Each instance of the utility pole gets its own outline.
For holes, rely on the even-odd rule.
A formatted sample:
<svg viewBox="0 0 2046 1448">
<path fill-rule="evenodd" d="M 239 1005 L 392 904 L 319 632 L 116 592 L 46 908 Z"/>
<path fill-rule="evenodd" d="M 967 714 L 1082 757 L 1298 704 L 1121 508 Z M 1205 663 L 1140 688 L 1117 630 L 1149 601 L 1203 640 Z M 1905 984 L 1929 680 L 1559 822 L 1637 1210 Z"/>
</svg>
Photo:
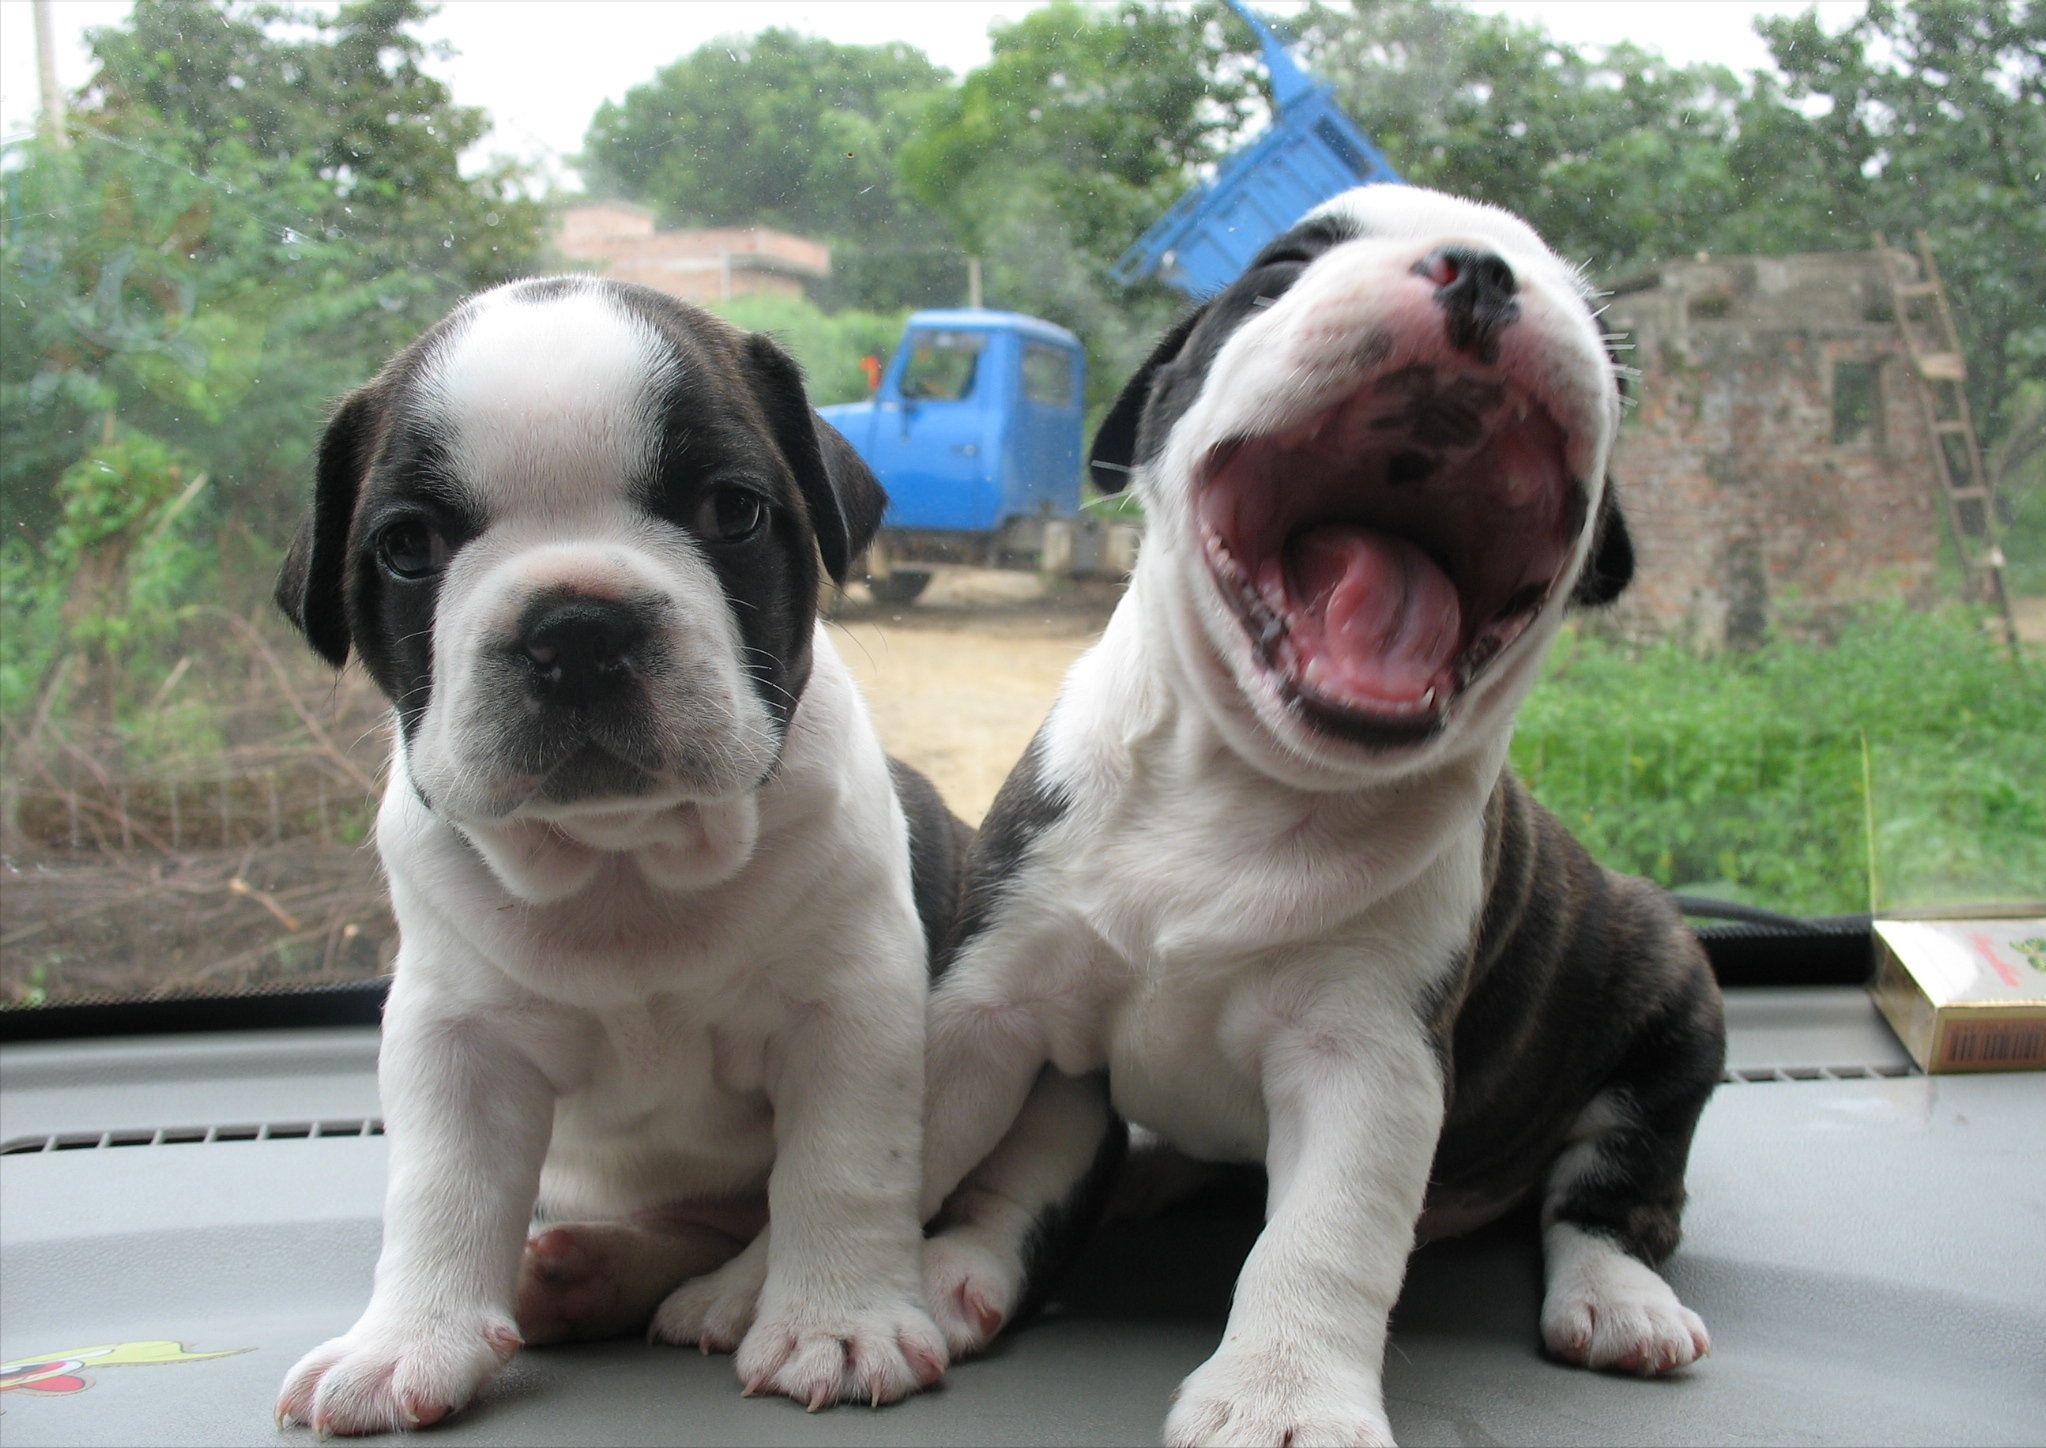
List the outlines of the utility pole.
<svg viewBox="0 0 2046 1448">
<path fill-rule="evenodd" d="M 980 309 L 983 303 L 981 258 L 976 255 L 970 255 L 966 258 L 968 273 L 968 306 L 973 309 Z"/>
<path fill-rule="evenodd" d="M 63 94 L 58 82 L 55 61 L 55 36 L 51 0 L 33 0 L 33 14 L 36 36 L 43 131 L 57 149 L 68 147 Z"/>
</svg>

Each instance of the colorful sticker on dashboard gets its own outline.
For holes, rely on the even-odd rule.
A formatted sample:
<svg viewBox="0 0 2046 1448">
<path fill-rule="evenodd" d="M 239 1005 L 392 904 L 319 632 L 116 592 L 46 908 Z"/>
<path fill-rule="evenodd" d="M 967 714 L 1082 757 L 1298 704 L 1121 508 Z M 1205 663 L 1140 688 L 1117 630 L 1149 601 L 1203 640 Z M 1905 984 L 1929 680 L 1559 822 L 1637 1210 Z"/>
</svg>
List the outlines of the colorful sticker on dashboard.
<svg viewBox="0 0 2046 1448">
<path fill-rule="evenodd" d="M 82 1374 L 109 1367 L 197 1361 L 228 1356 L 253 1350 L 246 1348 L 198 1353 L 187 1351 L 181 1342 L 169 1340 L 147 1340 L 78 1348 L 0 1363 L 0 1394 L 20 1390 L 39 1394 L 64 1395 L 80 1392 L 93 1385 L 93 1379 Z"/>
</svg>

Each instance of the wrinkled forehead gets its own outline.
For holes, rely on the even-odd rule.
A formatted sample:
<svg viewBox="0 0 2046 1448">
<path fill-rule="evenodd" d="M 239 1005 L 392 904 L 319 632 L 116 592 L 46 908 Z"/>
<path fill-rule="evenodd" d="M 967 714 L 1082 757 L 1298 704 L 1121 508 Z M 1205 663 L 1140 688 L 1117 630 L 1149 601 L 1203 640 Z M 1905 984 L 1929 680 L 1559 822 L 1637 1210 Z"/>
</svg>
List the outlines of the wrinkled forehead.
<svg viewBox="0 0 2046 1448">
<path fill-rule="evenodd" d="M 1517 216 L 1498 207 L 1420 188 L 1391 185 L 1374 185 L 1352 189 L 1322 204 L 1303 218 L 1297 230 L 1348 240 L 1363 239 L 1421 243 L 1446 240 L 1487 243 L 1507 258 L 1524 266 L 1537 264 L 1550 271 L 1552 278 L 1583 294 L 1586 288 L 1577 271 L 1557 258 L 1534 229 Z"/>
<path fill-rule="evenodd" d="M 516 285 L 483 294 L 452 316 L 419 365 L 411 402 L 415 414 L 437 437 L 447 463 L 466 485 L 534 500 L 583 494 L 594 488 L 626 486 L 645 477 L 655 463 L 664 404 L 685 366 L 672 344 L 645 319 L 619 306 L 600 289 L 568 284 Z"/>
</svg>

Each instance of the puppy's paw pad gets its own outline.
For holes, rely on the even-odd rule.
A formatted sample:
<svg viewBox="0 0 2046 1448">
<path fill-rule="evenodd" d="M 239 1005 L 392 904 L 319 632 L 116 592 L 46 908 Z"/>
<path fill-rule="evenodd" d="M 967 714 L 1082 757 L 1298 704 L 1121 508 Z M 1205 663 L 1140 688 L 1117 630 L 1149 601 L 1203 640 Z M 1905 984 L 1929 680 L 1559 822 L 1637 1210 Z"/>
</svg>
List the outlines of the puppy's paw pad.
<svg viewBox="0 0 2046 1448">
<path fill-rule="evenodd" d="M 753 1325 L 764 1280 L 765 1256 L 748 1251 L 716 1271 L 683 1284 L 665 1298 L 653 1315 L 648 1333 L 652 1341 L 696 1348 L 706 1353 L 734 1351 Z"/>
<path fill-rule="evenodd" d="M 616 1335 L 636 1325 L 617 1321 L 621 1300 L 615 1257 L 602 1227 L 549 1227 L 528 1241 L 522 1258 L 516 1294 L 516 1314 L 519 1331 L 527 1344 L 536 1346 L 573 1339 Z"/>
<path fill-rule="evenodd" d="M 741 1342 L 735 1364 L 747 1396 L 772 1393 L 792 1398 L 813 1412 L 842 1401 L 878 1406 L 901 1399 L 937 1381 L 948 1363 L 944 1337 L 919 1303 L 904 1301 L 854 1309 L 801 1305 L 764 1313 Z"/>
<path fill-rule="evenodd" d="M 1196 1445 L 1235 1445 L 1288 1448 L 1390 1448 L 1394 1441 L 1375 1385 L 1358 1374 L 1332 1364 L 1321 1368 L 1290 1353 L 1224 1351 L 1190 1375 L 1175 1395 L 1163 1438 L 1169 1448 L 1192 1448 Z"/>
<path fill-rule="evenodd" d="M 1016 1311 L 1022 1292 L 1024 1269 L 1014 1253 L 980 1239 L 969 1229 L 942 1233 L 925 1244 L 923 1277 L 926 1300 L 954 1359 L 982 1351 Z"/>
<path fill-rule="evenodd" d="M 1710 1337 L 1699 1315 L 1682 1305 L 1668 1285 L 1646 1265 L 1617 1253 L 1565 1276 L 1552 1285 L 1545 1298 L 1542 1319 L 1544 1343 L 1551 1354 L 1564 1361 L 1599 1370 L 1654 1376 L 1688 1367 L 1711 1351 Z"/>
<path fill-rule="evenodd" d="M 478 1312 L 389 1324 L 363 1324 L 307 1354 L 287 1375 L 275 1408 L 280 1425 L 303 1424 L 321 1435 L 352 1435 L 430 1426 L 462 1408 L 484 1381 L 515 1353 L 521 1342 L 514 1324 L 490 1313 Z"/>
</svg>

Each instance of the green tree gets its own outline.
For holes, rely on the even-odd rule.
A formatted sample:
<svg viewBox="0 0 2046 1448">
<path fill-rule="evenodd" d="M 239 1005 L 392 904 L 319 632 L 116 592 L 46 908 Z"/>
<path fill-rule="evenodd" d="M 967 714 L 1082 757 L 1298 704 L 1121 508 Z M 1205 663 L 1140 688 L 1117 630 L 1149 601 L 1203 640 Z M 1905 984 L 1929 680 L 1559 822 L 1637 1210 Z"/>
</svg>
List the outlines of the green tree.
<svg viewBox="0 0 2046 1448">
<path fill-rule="evenodd" d="M 1128 0 L 1109 8 L 1058 0 L 995 30 L 990 60 L 929 105 L 899 161 L 912 193 L 948 220 L 961 243 L 979 252 L 1014 218 L 990 213 L 989 202 L 1014 189 L 1030 189 L 1049 202 L 1077 248 L 1110 260 L 1177 197 L 1201 165 L 1225 152 L 1256 107 L 1261 93 L 1243 63 L 1251 51 L 1249 32 L 1209 0 L 1193 10 Z"/>
<path fill-rule="evenodd" d="M 76 704 L 113 723 L 182 648 L 204 647 L 182 609 L 200 598 L 252 605 L 307 494 L 313 449 L 330 405 L 466 292 L 533 269 L 543 252 L 543 212 L 509 168 L 464 177 L 458 161 L 486 125 L 419 67 L 426 52 L 411 31 L 430 12 L 416 0 L 366 0 L 314 17 L 267 5 L 142 3 L 126 23 L 93 34 L 97 71 L 72 112 L 68 150 L 33 141 L 17 147 L 0 179 L 0 313 L 7 317 L 7 346 L 0 350 L 0 579 L 9 637 L 0 655 L 0 712 L 52 702 L 46 685 L 64 678 Z"/>
<path fill-rule="evenodd" d="M 592 191 L 615 193 L 655 208 L 663 224 L 680 226 L 765 225 L 832 239 L 914 230 L 892 159 L 922 103 L 941 89 L 947 75 L 911 45 L 846 46 L 775 27 L 753 36 L 718 39 L 667 66 L 618 102 L 601 105 L 589 128 L 582 160 Z"/>
<path fill-rule="evenodd" d="M 1406 180 L 1491 201 L 1524 215 L 1567 257 L 1608 278 L 1635 265 L 1697 249 L 1699 235 L 1744 201 L 1743 182 L 1728 154 L 1744 89 L 1732 71 L 1716 66 L 1677 67 L 1631 44 L 1589 54 L 1554 39 L 1537 23 L 1496 15 L 1477 15 L 1437 0 L 1388 0 L 1339 6 L 1318 1 L 1292 23 L 1304 63 L 1334 86 L 1339 103 L 1367 130 Z"/>
<path fill-rule="evenodd" d="M 1098 409 L 1113 393 L 1181 301 L 1159 287 L 1127 293 L 1107 279 L 1106 266 L 1194 180 L 1200 167 L 1225 153 L 1263 103 L 1249 31 L 1212 0 L 1192 9 L 1128 0 L 1109 8 L 1057 0 L 995 31 L 990 60 L 930 103 L 898 159 L 906 186 L 942 219 L 957 248 L 983 257 L 988 304 L 1028 312 L 1072 328 L 1088 346 L 1090 400 Z"/>
<path fill-rule="evenodd" d="M 430 11 L 416 0 L 365 0 L 317 18 L 266 5 L 199 6 L 158 1 L 92 37 L 97 71 L 73 113 L 71 150 L 27 146 L 6 181 L 10 202 L 0 239 L 10 340 L 0 367 L 0 508 L 9 531 L 49 527 L 58 506 L 54 481 L 100 435 L 104 418 L 162 438 L 216 480 L 218 497 L 272 539 L 299 505 L 304 471 L 325 407 L 462 293 L 532 269 L 542 252 L 543 214 L 506 167 L 464 178 L 458 159 L 486 128 L 481 112 L 452 104 L 446 88 L 419 68 L 426 51 L 411 31 Z"/>
</svg>

